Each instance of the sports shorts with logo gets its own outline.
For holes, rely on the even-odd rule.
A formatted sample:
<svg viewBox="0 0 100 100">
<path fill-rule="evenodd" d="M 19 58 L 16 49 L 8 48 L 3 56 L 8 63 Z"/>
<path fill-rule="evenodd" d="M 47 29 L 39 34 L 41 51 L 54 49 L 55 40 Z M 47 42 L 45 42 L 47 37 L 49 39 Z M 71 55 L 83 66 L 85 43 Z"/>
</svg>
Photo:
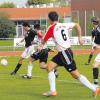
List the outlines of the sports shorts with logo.
<svg viewBox="0 0 100 100">
<path fill-rule="evenodd" d="M 53 57 L 52 60 L 53 62 L 60 66 L 64 66 L 67 71 L 70 72 L 76 70 L 76 64 L 73 58 L 73 53 L 71 49 L 69 48 L 63 51 L 59 52 L 58 53 L 58 54 Z"/>
</svg>

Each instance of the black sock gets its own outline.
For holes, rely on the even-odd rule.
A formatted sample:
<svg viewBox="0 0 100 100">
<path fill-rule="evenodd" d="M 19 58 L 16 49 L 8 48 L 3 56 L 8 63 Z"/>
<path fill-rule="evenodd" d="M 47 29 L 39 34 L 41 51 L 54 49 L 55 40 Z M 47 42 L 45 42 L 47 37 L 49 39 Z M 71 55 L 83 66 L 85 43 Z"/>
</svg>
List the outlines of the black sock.
<svg viewBox="0 0 100 100">
<path fill-rule="evenodd" d="M 88 59 L 88 63 L 90 63 L 93 56 L 93 54 L 90 54 Z"/>
<path fill-rule="evenodd" d="M 21 66 L 23 64 L 19 64 L 19 62 L 16 66 L 15 70 L 14 71 L 16 74 L 17 72 Z"/>
<path fill-rule="evenodd" d="M 57 69 L 55 69 L 54 72 L 55 74 L 57 71 Z"/>
<path fill-rule="evenodd" d="M 93 68 L 93 74 L 94 84 L 98 84 L 98 76 L 99 72 L 98 68 Z"/>
</svg>

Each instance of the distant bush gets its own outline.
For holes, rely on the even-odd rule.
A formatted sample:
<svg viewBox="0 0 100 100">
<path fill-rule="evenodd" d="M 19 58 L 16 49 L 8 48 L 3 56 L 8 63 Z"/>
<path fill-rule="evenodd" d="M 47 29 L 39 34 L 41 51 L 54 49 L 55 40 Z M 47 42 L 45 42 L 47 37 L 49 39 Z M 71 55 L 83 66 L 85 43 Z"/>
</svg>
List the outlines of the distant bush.
<svg viewBox="0 0 100 100">
<path fill-rule="evenodd" d="M 0 8 L 15 8 L 16 7 L 13 3 L 7 2 L 6 2 L 2 4 L 1 3 Z"/>
<path fill-rule="evenodd" d="M 16 33 L 15 26 L 14 21 L 13 23 L 10 19 L 9 21 L 9 17 L 6 16 L 8 15 L 4 13 L 0 13 L 0 38 L 10 38 L 14 37 Z"/>
</svg>

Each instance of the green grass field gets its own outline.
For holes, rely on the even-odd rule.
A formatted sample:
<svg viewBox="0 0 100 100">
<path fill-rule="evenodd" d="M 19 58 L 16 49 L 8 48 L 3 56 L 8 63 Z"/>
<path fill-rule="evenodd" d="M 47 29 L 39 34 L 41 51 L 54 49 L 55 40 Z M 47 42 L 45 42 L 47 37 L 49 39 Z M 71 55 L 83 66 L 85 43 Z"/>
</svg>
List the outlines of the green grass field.
<svg viewBox="0 0 100 100">
<path fill-rule="evenodd" d="M 14 69 L 16 64 L 18 60 L 18 57 L 6 57 L 9 63 L 8 66 L 4 67 L 5 66 L 0 66 L 0 100 L 93 100 L 95 99 L 91 96 L 92 94 L 92 92 L 88 89 L 86 88 L 77 81 L 70 76 L 68 72 L 65 71 L 63 67 L 59 67 L 58 70 L 59 74 L 59 78 L 56 81 L 57 85 L 57 89 L 58 95 L 57 97 L 45 97 L 41 95 L 42 93 L 47 91 L 49 90 L 49 86 L 47 77 L 47 73 L 46 71 L 39 68 L 39 64 L 38 61 L 34 62 L 33 65 L 34 66 L 33 71 L 33 75 L 32 79 L 26 80 L 28 79 L 22 79 L 21 76 L 27 72 L 27 60 L 25 60 L 22 67 L 16 75 L 17 76 L 10 76 L 10 72 Z M 92 82 L 92 70 L 91 65 L 87 66 L 84 65 L 85 61 L 86 62 L 88 55 L 75 55 L 75 58 L 78 68 L 82 74 L 86 75 L 88 79 Z M 100 100 L 100 96 L 99 96 L 94 100 Z M 49 61 L 50 59 L 52 57 L 49 57 Z M 1 60 L 3 58 L 1 57 L 0 57 Z"/>
</svg>

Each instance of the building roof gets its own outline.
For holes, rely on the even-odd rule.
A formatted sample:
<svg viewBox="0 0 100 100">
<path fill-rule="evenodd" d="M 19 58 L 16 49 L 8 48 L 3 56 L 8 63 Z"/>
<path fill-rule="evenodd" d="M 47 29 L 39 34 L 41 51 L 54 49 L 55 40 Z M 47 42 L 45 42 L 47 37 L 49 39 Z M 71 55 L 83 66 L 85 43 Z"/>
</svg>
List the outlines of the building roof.
<svg viewBox="0 0 100 100">
<path fill-rule="evenodd" d="M 36 20 L 42 18 L 46 18 L 48 13 L 48 12 L 53 11 L 57 11 L 60 15 L 64 16 L 65 15 L 70 15 L 71 13 L 71 8 L 69 7 L 64 7 L 60 8 L 0 8 L 0 12 L 4 12 L 8 14 L 11 20 Z"/>
</svg>

